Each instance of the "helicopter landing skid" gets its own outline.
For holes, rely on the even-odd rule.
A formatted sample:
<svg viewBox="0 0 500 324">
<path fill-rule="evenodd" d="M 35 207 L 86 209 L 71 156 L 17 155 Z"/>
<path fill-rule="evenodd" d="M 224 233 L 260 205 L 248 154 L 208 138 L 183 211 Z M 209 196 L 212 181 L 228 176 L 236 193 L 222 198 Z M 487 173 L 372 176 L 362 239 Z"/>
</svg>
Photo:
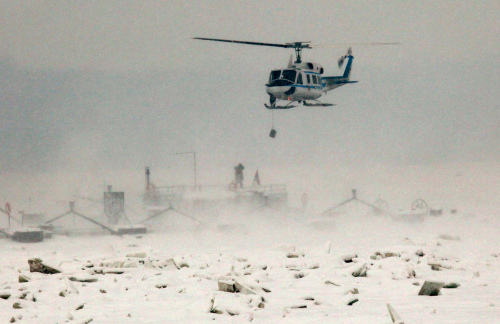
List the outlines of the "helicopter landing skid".
<svg viewBox="0 0 500 324">
<path fill-rule="evenodd" d="M 297 106 L 290 105 L 290 104 L 283 106 L 271 105 L 271 106 L 267 104 L 264 104 L 267 109 L 289 109 L 297 107 Z"/>
<path fill-rule="evenodd" d="M 322 103 L 318 101 L 315 102 L 317 103 L 307 103 L 305 100 L 303 103 L 304 106 L 311 107 L 326 107 L 335 106 L 335 104 L 326 103 Z"/>
</svg>

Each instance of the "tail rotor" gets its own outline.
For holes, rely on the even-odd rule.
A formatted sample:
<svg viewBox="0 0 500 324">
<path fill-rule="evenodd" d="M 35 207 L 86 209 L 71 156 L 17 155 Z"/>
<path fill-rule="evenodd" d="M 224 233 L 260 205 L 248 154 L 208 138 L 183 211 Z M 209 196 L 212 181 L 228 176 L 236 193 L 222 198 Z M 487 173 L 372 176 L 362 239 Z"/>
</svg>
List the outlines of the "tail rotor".
<svg viewBox="0 0 500 324">
<path fill-rule="evenodd" d="M 338 67 L 341 68 L 346 58 L 347 58 L 352 55 L 352 49 L 353 48 L 349 47 L 347 53 L 343 56 L 338 59 Z"/>
</svg>

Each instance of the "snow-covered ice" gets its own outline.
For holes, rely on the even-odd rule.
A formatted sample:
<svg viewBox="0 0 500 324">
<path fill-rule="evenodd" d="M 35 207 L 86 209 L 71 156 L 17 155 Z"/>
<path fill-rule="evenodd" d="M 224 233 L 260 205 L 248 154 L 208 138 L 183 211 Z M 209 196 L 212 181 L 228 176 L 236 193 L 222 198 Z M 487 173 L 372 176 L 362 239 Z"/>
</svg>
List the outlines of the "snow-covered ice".
<svg viewBox="0 0 500 324">
<path fill-rule="evenodd" d="M 66 237 L 57 235 L 43 243 L 29 244 L 2 240 L 0 274 L 0 322 L 45 323 L 75 322 L 112 323 L 206 323 L 210 322 L 235 323 L 392 323 L 387 304 L 391 306 L 405 323 L 494 323 L 500 319 L 500 238 L 498 234 L 498 215 L 492 214 L 469 217 L 454 215 L 431 217 L 420 223 L 396 222 L 386 217 L 354 214 L 335 217 L 335 228 L 317 229 L 290 219 L 284 214 L 266 212 L 242 217 L 239 230 L 222 230 L 216 226 L 177 230 L 167 227 L 164 232 L 127 236 Z M 425 280 L 459 284 L 457 288 L 442 288 L 439 296 L 418 296 Z M 57 274 L 29 273 L 28 259 L 38 258 L 63 272 Z M 29 282 L 19 283 L 19 275 L 27 275 Z M 235 288 L 236 292 L 227 292 L 227 285 Z"/>
</svg>

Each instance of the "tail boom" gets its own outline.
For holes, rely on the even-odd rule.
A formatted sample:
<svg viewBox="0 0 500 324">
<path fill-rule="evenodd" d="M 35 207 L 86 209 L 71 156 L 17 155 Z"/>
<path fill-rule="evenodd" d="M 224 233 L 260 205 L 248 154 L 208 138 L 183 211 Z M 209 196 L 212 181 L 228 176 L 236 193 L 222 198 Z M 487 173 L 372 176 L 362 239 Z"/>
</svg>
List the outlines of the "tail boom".
<svg viewBox="0 0 500 324">
<path fill-rule="evenodd" d="M 349 55 L 347 64 L 343 75 L 341 76 L 322 77 L 322 81 L 324 88 L 324 92 L 329 91 L 337 88 L 346 84 L 352 83 L 356 83 L 359 81 L 350 81 L 350 76 L 353 57 L 352 55 Z"/>
</svg>

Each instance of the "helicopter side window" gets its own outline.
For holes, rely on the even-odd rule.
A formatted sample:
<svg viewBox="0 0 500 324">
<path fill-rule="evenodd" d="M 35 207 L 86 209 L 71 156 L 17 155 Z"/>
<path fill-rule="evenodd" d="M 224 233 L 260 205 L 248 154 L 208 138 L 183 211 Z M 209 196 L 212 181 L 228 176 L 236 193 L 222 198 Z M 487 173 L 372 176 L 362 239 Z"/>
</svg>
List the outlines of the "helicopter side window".
<svg viewBox="0 0 500 324">
<path fill-rule="evenodd" d="M 306 74 L 307 80 L 307 84 L 310 84 L 311 82 L 310 75 L 308 74 Z"/>
<path fill-rule="evenodd" d="M 295 83 L 296 75 L 297 74 L 295 70 L 283 70 L 282 77 L 283 75 L 283 79 L 286 79 L 294 83 Z"/>
<path fill-rule="evenodd" d="M 316 75 L 312 75 L 313 84 L 317 84 L 317 79 Z"/>
<path fill-rule="evenodd" d="M 298 75 L 297 80 L 297 84 L 301 85 L 303 84 L 302 73 L 299 72 Z"/>
</svg>

